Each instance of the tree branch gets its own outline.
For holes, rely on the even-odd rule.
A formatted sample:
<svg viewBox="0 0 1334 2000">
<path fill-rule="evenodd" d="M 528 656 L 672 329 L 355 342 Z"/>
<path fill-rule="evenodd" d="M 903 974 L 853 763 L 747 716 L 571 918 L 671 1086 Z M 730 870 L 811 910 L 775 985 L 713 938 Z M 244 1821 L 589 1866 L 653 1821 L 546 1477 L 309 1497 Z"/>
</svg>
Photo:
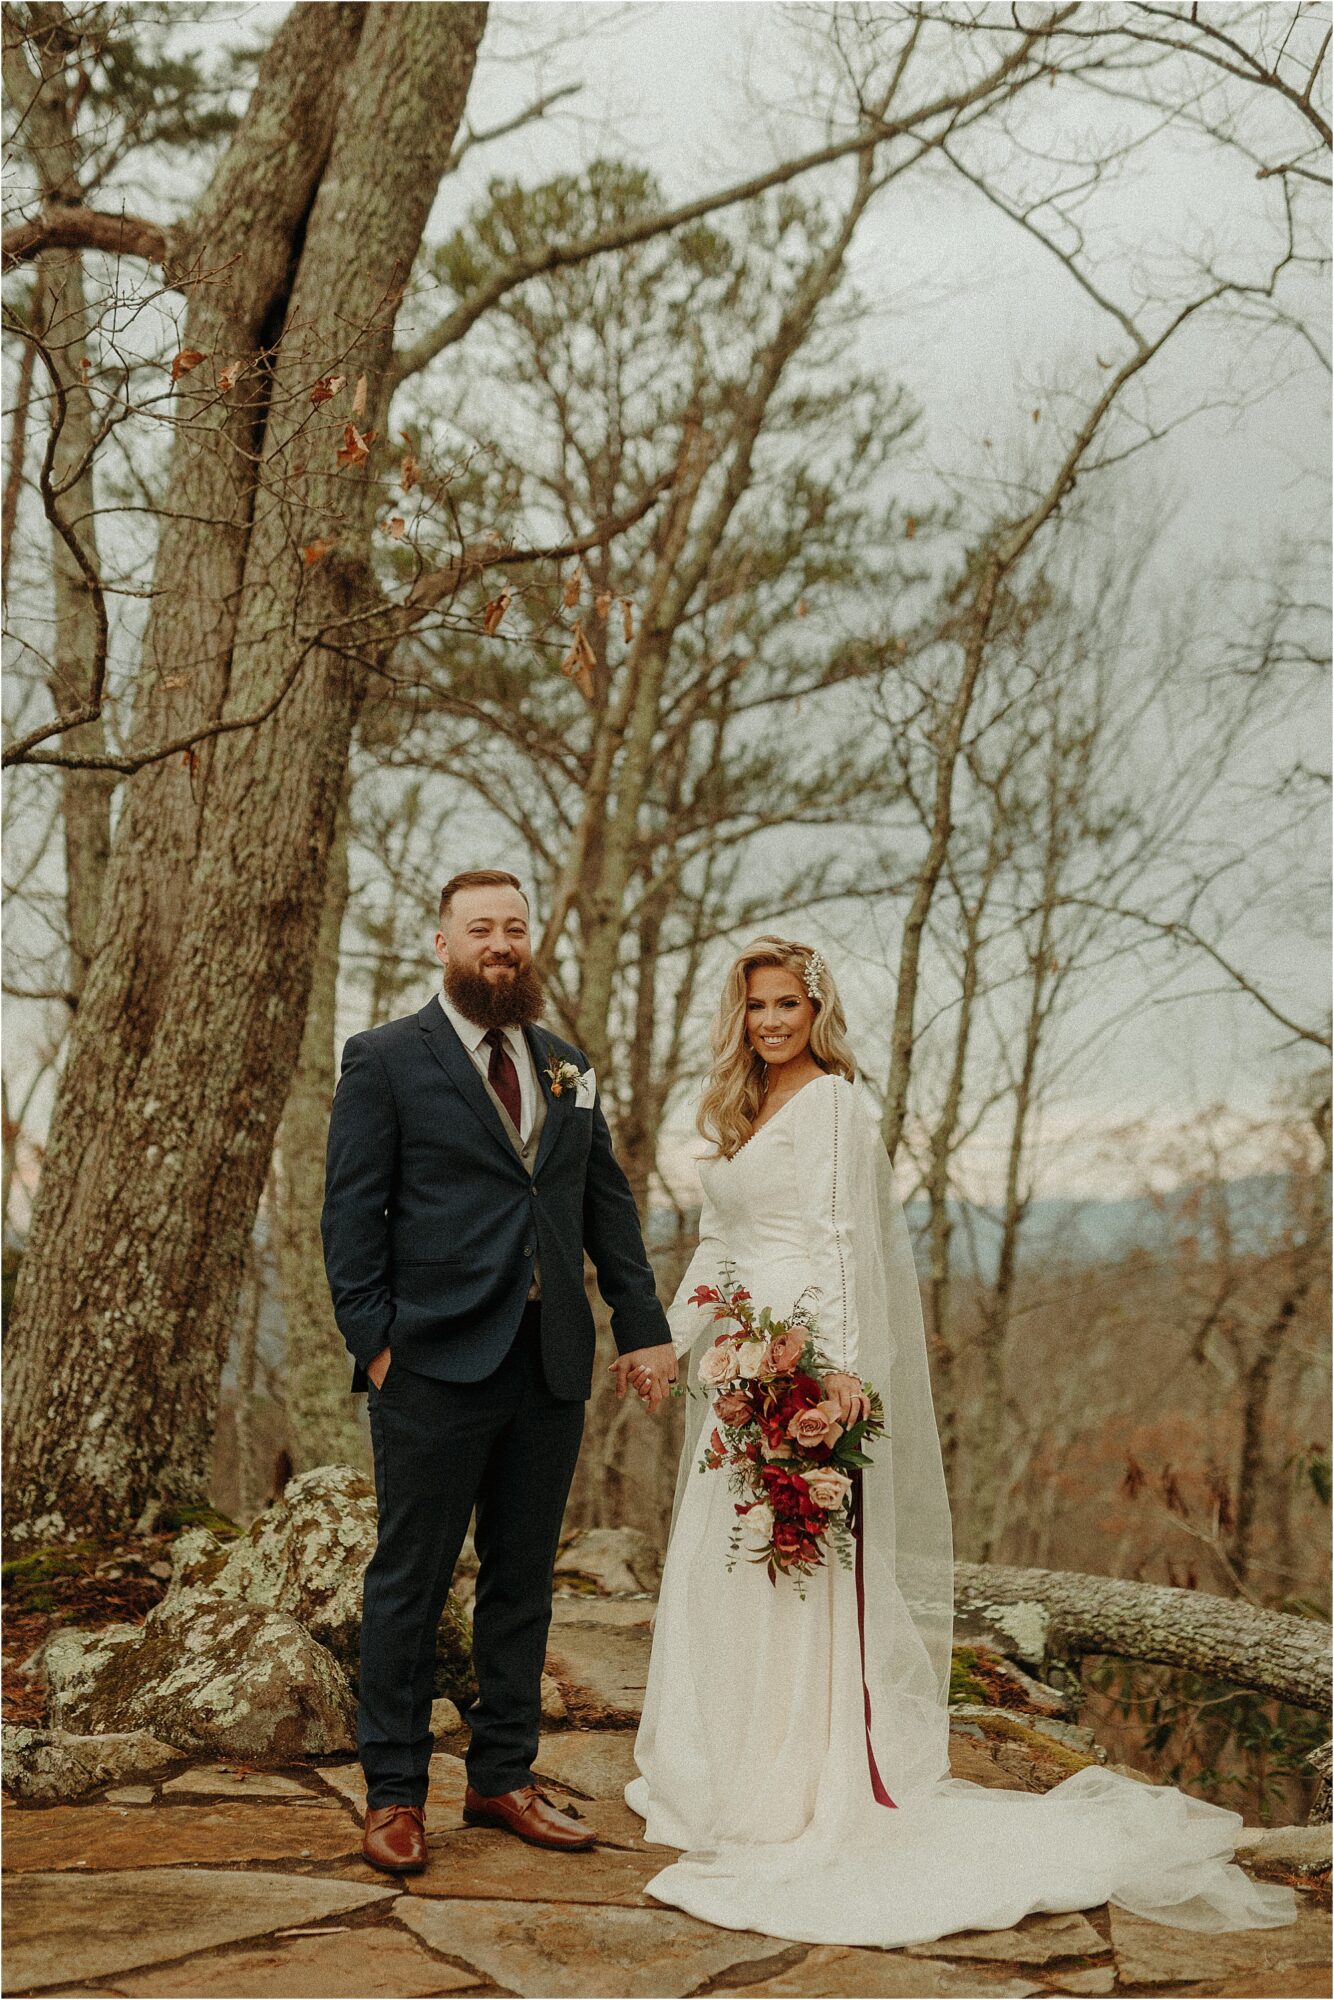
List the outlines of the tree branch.
<svg viewBox="0 0 1334 2000">
<path fill-rule="evenodd" d="M 3 248 L 3 268 L 8 271 L 50 249 L 97 250 L 115 256 L 133 256 L 158 266 L 168 261 L 172 232 L 158 223 L 126 213 L 113 215 L 77 204 L 47 203 L 35 217 L 4 230 L 0 242 Z"/>
<path fill-rule="evenodd" d="M 898 120 L 878 119 L 849 136 L 677 208 L 622 223 L 573 242 L 548 244 L 515 259 L 494 273 L 471 297 L 460 302 L 432 331 L 396 356 L 391 382 L 391 392 L 458 341 L 506 293 L 534 277 L 582 263 L 594 257 L 628 247 L 758 196 L 816 169 L 854 154 L 864 154 L 895 137 L 910 136 L 937 118 L 952 118 L 1015 80 L 1037 44 L 1049 38 L 1076 10 L 1072 4 L 1056 7 L 1041 26 L 1026 32 L 1018 48 L 969 88 L 938 97 Z"/>
</svg>

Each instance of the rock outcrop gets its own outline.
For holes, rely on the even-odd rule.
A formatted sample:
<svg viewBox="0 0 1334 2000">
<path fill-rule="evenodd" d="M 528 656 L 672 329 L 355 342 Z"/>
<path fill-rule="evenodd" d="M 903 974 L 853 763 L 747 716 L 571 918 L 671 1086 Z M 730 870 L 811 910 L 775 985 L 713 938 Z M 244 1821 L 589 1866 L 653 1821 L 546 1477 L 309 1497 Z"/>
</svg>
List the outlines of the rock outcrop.
<svg viewBox="0 0 1334 2000">
<path fill-rule="evenodd" d="M 279 1760 L 336 1754 L 355 1748 L 355 1707 L 347 1676 L 334 1656 L 291 1615 L 189 1590 L 155 1608 L 140 1626 L 113 1626 L 94 1633 L 72 1630 L 58 1634 L 44 1650 L 44 1665 L 51 1692 L 51 1719 L 55 1729 L 104 1736 L 141 1730 L 181 1750 Z"/>
<path fill-rule="evenodd" d="M 8 1723 L 3 1726 L 2 1769 L 4 1789 L 15 1800 L 45 1804 L 74 1800 L 117 1780 L 157 1776 L 181 1760 L 183 1752 L 140 1728 L 119 1734 L 91 1736 Z"/>
<path fill-rule="evenodd" d="M 224 1544 L 201 1529 L 180 1536 L 173 1549 L 173 1574 L 164 1603 L 200 1602 L 205 1594 L 289 1614 L 337 1658 L 355 1687 L 358 1670 L 363 1576 L 376 1545 L 376 1501 L 372 1484 L 349 1466 L 331 1465 L 311 1469 L 290 1481 L 281 1498 L 259 1515 L 244 1535 Z M 448 1600 L 438 1634 L 434 1693 L 466 1708 L 477 1696 L 471 1660 L 471 1626 L 461 1605 Z"/>
</svg>

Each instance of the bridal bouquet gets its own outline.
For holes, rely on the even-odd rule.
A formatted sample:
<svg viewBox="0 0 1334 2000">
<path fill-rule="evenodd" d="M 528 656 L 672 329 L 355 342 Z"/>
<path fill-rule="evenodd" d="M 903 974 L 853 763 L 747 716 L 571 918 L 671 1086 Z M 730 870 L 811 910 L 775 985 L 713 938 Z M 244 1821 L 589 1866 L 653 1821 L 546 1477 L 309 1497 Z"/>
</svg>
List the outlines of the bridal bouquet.
<svg viewBox="0 0 1334 2000">
<path fill-rule="evenodd" d="M 824 1564 L 830 1546 L 845 1567 L 852 1567 L 851 1503 L 854 1473 L 872 1463 L 861 1447 L 885 1434 L 883 1403 L 874 1388 L 864 1384 L 871 1414 L 845 1429 L 824 1397 L 820 1378 L 833 1366 L 819 1351 L 816 1325 L 799 1300 L 787 1318 L 777 1318 L 767 1306 L 756 1311 L 748 1291 L 699 1285 L 690 1301 L 732 1329 L 721 1331 L 699 1361 L 699 1382 L 711 1395 L 715 1424 L 699 1470 L 728 1469 L 731 1490 L 738 1496 L 732 1562 L 744 1551 L 747 1559 L 765 1565 L 774 1584 L 780 1572 L 801 1582 Z"/>
</svg>

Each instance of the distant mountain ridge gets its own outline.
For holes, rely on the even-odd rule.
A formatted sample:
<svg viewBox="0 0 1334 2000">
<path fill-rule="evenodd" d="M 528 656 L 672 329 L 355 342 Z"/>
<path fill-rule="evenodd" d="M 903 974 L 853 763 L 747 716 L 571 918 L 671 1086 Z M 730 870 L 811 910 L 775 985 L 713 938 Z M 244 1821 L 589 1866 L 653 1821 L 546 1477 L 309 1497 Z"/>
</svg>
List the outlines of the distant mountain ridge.
<svg viewBox="0 0 1334 2000">
<path fill-rule="evenodd" d="M 1020 1238 L 1020 1266 L 1047 1260 L 1078 1269 L 1120 1262 L 1135 1251 L 1162 1256 L 1191 1232 L 1189 1186 L 1182 1185 L 1154 1201 L 1145 1196 L 1113 1200 L 1054 1198 L 1035 1200 L 1030 1208 Z M 1271 1246 L 1282 1231 L 1290 1198 L 1289 1177 L 1281 1173 L 1243 1176 L 1224 1184 L 1226 1208 L 1235 1248 L 1240 1255 L 1258 1254 Z M 952 1202 L 952 1261 L 956 1274 L 994 1280 L 999 1246 L 1000 1211 L 993 1207 Z M 905 1212 L 917 1247 L 919 1268 L 925 1268 L 926 1200 L 919 1197 L 909 1203 Z M 656 1210 L 650 1218 L 648 1241 L 654 1247 L 670 1242 L 676 1233 L 676 1218 L 668 1211 Z M 698 1211 L 689 1214 L 688 1227 L 693 1233 Z"/>
<path fill-rule="evenodd" d="M 1020 1238 L 1020 1264 L 1049 1260 L 1078 1268 L 1119 1262 L 1135 1251 L 1161 1256 L 1200 1226 L 1191 1219 L 1192 1188 L 1183 1184 L 1155 1201 L 1146 1196 L 1109 1200 L 1039 1199 L 1031 1205 Z M 1224 1184 L 1226 1211 L 1235 1249 L 1241 1255 L 1256 1255 L 1270 1248 L 1284 1227 L 1290 1199 L 1289 1177 L 1280 1173 L 1243 1176 Z M 956 1204 L 953 1214 L 952 1254 L 955 1270 L 990 1282 L 995 1276 L 1001 1218 L 997 1209 Z M 908 1204 L 907 1217 L 918 1245 L 927 1220 L 927 1202 L 920 1198 Z"/>
</svg>

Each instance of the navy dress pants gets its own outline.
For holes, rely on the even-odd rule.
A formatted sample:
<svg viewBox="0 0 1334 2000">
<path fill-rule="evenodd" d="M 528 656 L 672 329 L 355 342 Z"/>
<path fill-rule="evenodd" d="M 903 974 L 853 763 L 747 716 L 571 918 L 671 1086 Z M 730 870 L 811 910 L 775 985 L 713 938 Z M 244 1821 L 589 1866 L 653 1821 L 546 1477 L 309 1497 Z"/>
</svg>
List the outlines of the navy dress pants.
<svg viewBox="0 0 1334 2000">
<path fill-rule="evenodd" d="M 585 1403 L 554 1398 L 546 1384 L 540 1352 L 540 1303 L 527 1305 L 515 1341 L 496 1371 L 478 1382 L 453 1383 L 411 1372 L 393 1358 L 382 1388 L 367 1390 L 379 1516 L 376 1551 L 365 1573 L 359 1675 L 358 1749 L 370 1807 L 425 1802 L 433 1738 L 429 1725 L 437 1629 L 473 1509 L 479 1573 L 473 1615 L 473 1655 L 480 1696 L 469 1718 L 468 1780 L 487 1797 L 531 1784 L 540 1730 L 540 1685 L 551 1613 L 552 1575 L 562 1521 L 583 1430 Z"/>
</svg>

